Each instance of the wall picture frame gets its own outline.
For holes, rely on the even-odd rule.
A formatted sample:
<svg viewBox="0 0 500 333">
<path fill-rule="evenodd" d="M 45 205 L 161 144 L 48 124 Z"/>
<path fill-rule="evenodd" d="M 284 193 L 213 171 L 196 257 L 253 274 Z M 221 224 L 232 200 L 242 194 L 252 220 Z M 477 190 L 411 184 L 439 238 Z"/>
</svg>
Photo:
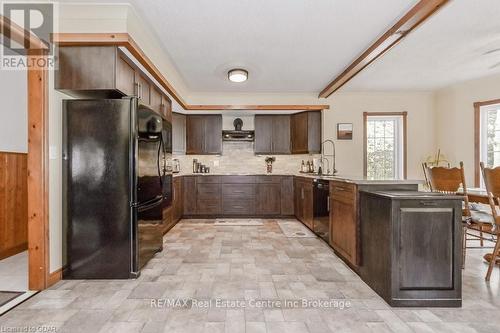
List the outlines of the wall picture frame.
<svg viewBox="0 0 500 333">
<path fill-rule="evenodd" d="M 353 124 L 351 123 L 337 123 L 337 140 L 352 140 L 353 136 Z"/>
</svg>

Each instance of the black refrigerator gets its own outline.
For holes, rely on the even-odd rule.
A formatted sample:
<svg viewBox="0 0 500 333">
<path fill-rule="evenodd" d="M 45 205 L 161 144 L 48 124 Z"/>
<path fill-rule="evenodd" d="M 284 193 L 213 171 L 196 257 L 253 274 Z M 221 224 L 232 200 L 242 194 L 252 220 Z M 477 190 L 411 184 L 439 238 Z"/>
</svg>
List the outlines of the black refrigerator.
<svg viewBox="0 0 500 333">
<path fill-rule="evenodd" d="M 171 125 L 156 112 L 140 104 L 136 98 L 63 101 L 63 279 L 125 279 L 139 276 L 141 268 L 158 252 L 162 250 L 162 225 L 164 205 L 171 193 L 171 178 L 167 166 L 171 150 Z"/>
</svg>

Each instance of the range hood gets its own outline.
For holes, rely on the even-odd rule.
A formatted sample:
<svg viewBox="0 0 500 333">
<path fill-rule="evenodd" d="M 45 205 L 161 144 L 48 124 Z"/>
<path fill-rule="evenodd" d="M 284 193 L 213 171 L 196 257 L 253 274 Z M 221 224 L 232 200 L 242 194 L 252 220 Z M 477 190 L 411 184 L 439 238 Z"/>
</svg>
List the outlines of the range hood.
<svg viewBox="0 0 500 333">
<path fill-rule="evenodd" d="M 222 140 L 225 141 L 247 141 L 251 142 L 254 141 L 254 131 L 246 130 L 223 130 L 222 133 Z"/>
<path fill-rule="evenodd" d="M 222 133 L 222 140 L 225 141 L 241 141 L 250 142 L 254 141 L 254 131 L 252 130 L 242 130 L 243 122 L 240 118 L 236 118 L 233 122 L 233 124 L 235 128 L 234 130 L 223 130 Z"/>
</svg>

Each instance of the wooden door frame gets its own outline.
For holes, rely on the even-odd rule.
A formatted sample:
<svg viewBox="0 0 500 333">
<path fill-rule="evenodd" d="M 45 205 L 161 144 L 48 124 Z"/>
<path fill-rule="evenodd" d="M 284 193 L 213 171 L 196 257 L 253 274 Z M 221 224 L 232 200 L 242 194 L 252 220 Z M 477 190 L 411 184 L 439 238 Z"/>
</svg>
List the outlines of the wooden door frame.
<svg viewBox="0 0 500 333">
<path fill-rule="evenodd" d="M 49 253 L 49 217 L 48 212 L 49 192 L 48 188 L 49 184 L 48 133 L 48 88 L 47 47 L 38 37 L 11 22 L 5 17 L 0 14 L 0 33 L 26 47 L 28 64 L 36 64 L 36 67 L 30 67 L 27 71 L 28 145 L 27 163 L 28 213 L 28 232 L 29 290 L 43 290 L 60 279 L 60 270 L 50 276 Z"/>
<path fill-rule="evenodd" d="M 473 104 L 474 108 L 474 181 L 475 187 L 480 187 L 480 177 L 481 172 L 480 170 L 481 150 L 480 146 L 481 142 L 480 133 L 481 122 L 480 111 L 481 107 L 496 104 L 500 104 L 500 99 L 496 99 L 492 100 L 484 101 L 480 102 L 476 102 Z"/>
<path fill-rule="evenodd" d="M 363 112 L 363 174 L 366 178 L 367 174 L 367 118 L 370 116 L 403 116 L 403 174 L 403 179 L 407 179 L 407 166 L 408 162 L 407 141 L 407 111 L 402 112 Z"/>
</svg>

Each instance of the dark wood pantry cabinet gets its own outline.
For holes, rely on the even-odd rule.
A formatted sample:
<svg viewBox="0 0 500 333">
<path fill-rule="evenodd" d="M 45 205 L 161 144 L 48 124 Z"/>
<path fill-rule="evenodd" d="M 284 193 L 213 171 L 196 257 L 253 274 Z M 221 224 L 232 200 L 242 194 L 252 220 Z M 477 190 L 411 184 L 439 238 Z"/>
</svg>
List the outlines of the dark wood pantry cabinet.
<svg viewBox="0 0 500 333">
<path fill-rule="evenodd" d="M 186 118 L 186 154 L 222 154 L 222 115 L 188 115 Z"/>
</svg>

